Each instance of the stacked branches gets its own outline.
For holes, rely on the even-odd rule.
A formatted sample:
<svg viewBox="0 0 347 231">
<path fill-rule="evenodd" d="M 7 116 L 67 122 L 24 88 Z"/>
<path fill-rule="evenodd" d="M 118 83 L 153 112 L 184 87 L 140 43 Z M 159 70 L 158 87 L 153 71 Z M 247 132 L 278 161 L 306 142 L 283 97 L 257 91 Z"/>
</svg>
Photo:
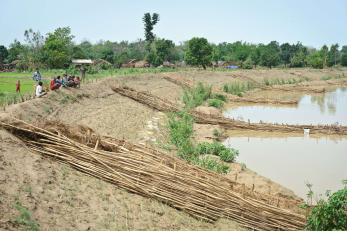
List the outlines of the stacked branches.
<svg viewBox="0 0 347 231">
<path fill-rule="evenodd" d="M 320 134 L 329 135 L 334 134 L 343 135 L 347 135 L 347 126 L 337 125 L 293 125 L 283 124 L 261 123 L 249 123 L 242 121 L 230 119 L 219 116 L 210 115 L 201 113 L 193 110 L 189 113 L 194 117 L 195 122 L 203 124 L 208 124 L 219 125 L 225 128 L 232 129 L 241 129 L 261 131 L 280 132 L 293 132 L 302 133 L 304 129 L 310 129 L 310 133 L 315 134 Z M 112 86 L 111 89 L 117 93 L 127 97 L 131 98 L 136 101 L 149 106 L 154 109 L 161 111 L 168 112 L 176 112 L 180 110 L 178 106 L 171 102 L 167 100 L 163 99 L 148 92 L 140 92 L 128 87 Z"/>
<path fill-rule="evenodd" d="M 171 206 L 184 211 L 197 218 L 212 222 L 222 218 L 227 218 L 235 221 L 247 228 L 255 230 L 303 230 L 306 221 L 304 216 L 264 202 L 271 198 L 245 190 L 241 194 L 236 184 L 223 176 L 188 164 L 180 159 L 167 155 L 146 147 L 107 137 L 101 137 L 95 134 L 89 129 L 84 127 L 72 130 L 61 124 L 62 128 L 53 126 L 48 130 L 28 124 L 22 121 L 0 122 L 0 126 L 20 138 L 32 150 L 45 156 L 51 157 L 61 162 L 66 163 L 83 172 L 114 184 L 131 192 L 161 201 Z"/>
</svg>

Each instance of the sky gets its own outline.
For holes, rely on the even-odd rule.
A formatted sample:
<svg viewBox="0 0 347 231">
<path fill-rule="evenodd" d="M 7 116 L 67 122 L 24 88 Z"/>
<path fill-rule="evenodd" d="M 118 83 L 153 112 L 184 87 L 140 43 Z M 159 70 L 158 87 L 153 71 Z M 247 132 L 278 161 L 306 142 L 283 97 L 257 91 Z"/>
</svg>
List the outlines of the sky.
<svg viewBox="0 0 347 231">
<path fill-rule="evenodd" d="M 242 41 L 253 43 L 266 43 L 275 40 L 281 43 L 285 42 L 294 43 L 300 41 L 305 45 L 318 48 L 325 44 L 339 43 L 340 45 L 347 45 L 347 0 L 211 0 L 135 0 L 129 1 L 109 0 L 0 0 L 1 9 L 0 20 L 0 45 L 8 46 L 15 39 L 24 41 L 24 30 L 31 28 L 44 34 L 54 31 L 58 27 L 70 26 L 76 43 L 86 40 L 94 43 L 101 40 L 120 41 L 124 40 L 133 41 L 144 38 L 144 32 L 142 20 L 143 14 L 147 12 L 155 12 L 160 14 L 160 22 L 155 26 L 154 33 L 161 38 L 171 39 L 176 43 L 188 40 L 193 37 L 205 37 L 212 43 Z"/>
</svg>

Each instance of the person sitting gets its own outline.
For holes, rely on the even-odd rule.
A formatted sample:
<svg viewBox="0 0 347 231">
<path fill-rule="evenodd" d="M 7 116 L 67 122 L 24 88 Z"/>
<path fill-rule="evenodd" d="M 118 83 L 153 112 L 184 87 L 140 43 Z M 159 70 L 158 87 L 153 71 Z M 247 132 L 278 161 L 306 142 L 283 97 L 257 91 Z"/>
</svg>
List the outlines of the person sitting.
<svg viewBox="0 0 347 231">
<path fill-rule="evenodd" d="M 69 87 L 68 84 L 68 79 L 67 74 L 64 74 L 62 81 L 62 86 L 65 87 Z"/>
<path fill-rule="evenodd" d="M 51 80 L 50 85 L 50 89 L 53 90 L 59 89 L 62 85 L 62 82 L 59 75 L 56 79 L 55 77 Z"/>
<path fill-rule="evenodd" d="M 80 77 L 78 76 L 77 75 L 74 79 L 74 87 L 79 88 L 80 88 Z"/>
<path fill-rule="evenodd" d="M 47 94 L 48 93 L 44 91 L 42 85 L 44 84 L 40 81 L 39 80 L 37 87 L 36 85 L 36 89 L 35 93 L 36 97 L 41 97 Z"/>
</svg>

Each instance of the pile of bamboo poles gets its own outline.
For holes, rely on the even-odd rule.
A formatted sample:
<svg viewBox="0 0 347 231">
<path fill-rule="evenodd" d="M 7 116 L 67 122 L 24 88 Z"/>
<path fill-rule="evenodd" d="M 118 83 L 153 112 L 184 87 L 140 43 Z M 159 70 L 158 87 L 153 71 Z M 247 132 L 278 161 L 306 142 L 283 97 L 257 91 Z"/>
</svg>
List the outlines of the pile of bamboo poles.
<svg viewBox="0 0 347 231">
<path fill-rule="evenodd" d="M 261 195 L 251 195 L 239 193 L 234 187 L 235 183 L 223 176 L 188 164 L 184 161 L 167 155 L 146 147 L 107 137 L 101 137 L 84 128 L 67 132 L 68 127 L 61 124 L 64 128 L 52 127 L 48 130 L 19 121 L 14 122 L 0 122 L 0 127 L 4 128 L 22 140 L 32 150 L 45 156 L 51 157 L 61 162 L 66 163 L 83 172 L 114 184 L 131 192 L 161 201 L 171 206 L 182 210 L 195 217 L 213 222 L 221 218 L 227 218 L 235 221 L 247 228 L 257 230 L 302 230 L 305 225 L 305 217 L 301 215 L 254 198 Z"/>
<path fill-rule="evenodd" d="M 310 134 L 318 134 L 329 135 L 333 134 L 342 135 L 347 135 L 347 126 L 335 125 L 293 125 L 283 124 L 261 123 L 250 123 L 242 121 L 230 119 L 225 117 L 206 114 L 199 112 L 193 110 L 190 112 L 194 119 L 196 123 L 218 125 L 222 127 L 229 129 L 238 129 L 262 131 L 279 132 L 292 132 L 303 133 L 305 129 L 310 129 Z M 148 92 L 141 92 L 131 88 L 127 87 L 116 86 L 112 86 L 111 89 L 117 93 L 130 98 L 136 101 L 149 106 L 154 109 L 161 111 L 168 112 L 175 112 L 181 109 L 175 104 L 165 99 L 163 99 Z"/>
</svg>

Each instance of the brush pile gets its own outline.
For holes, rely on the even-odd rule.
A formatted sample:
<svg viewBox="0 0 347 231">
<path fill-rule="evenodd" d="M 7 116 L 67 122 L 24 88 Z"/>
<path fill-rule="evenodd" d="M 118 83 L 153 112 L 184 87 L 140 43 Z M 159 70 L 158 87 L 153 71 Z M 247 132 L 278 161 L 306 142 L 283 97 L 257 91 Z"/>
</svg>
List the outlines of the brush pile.
<svg viewBox="0 0 347 231">
<path fill-rule="evenodd" d="M 58 161 L 66 163 L 85 173 L 116 185 L 131 192 L 161 201 L 171 206 L 184 211 L 197 218 L 212 222 L 222 218 L 232 219 L 247 228 L 255 230 L 303 230 L 306 221 L 304 216 L 279 207 L 290 201 L 285 199 L 273 198 L 268 195 L 262 195 L 239 185 L 223 176 L 188 164 L 184 161 L 157 151 L 150 148 L 107 137 L 100 137 L 89 128 L 81 127 L 71 129 L 67 126 L 59 123 L 45 124 L 46 129 L 28 124 L 22 121 L 14 121 L 10 122 L 0 122 L 0 127 L 7 130 L 19 138 L 32 150 L 45 156 L 52 157 Z M 298 202 L 291 202 L 291 206 L 297 206 Z M 278 208 L 274 203 L 280 204 Z"/>
<path fill-rule="evenodd" d="M 333 134 L 342 135 L 347 135 L 347 126 L 335 125 L 293 125 L 283 124 L 261 123 L 250 123 L 242 121 L 226 118 L 221 116 L 217 116 L 206 114 L 192 110 L 190 113 L 193 116 L 196 123 L 218 125 L 225 128 L 230 129 L 240 129 L 260 131 L 281 132 L 290 132 L 303 133 L 304 129 L 310 129 L 310 134 L 320 134 L 329 135 Z M 148 92 L 141 92 L 131 88 L 127 87 L 116 86 L 112 86 L 111 89 L 117 93 L 130 98 L 136 101 L 149 106 L 150 107 L 157 110 L 167 112 L 176 112 L 181 110 L 176 104 L 167 100 L 163 99 Z"/>
</svg>

